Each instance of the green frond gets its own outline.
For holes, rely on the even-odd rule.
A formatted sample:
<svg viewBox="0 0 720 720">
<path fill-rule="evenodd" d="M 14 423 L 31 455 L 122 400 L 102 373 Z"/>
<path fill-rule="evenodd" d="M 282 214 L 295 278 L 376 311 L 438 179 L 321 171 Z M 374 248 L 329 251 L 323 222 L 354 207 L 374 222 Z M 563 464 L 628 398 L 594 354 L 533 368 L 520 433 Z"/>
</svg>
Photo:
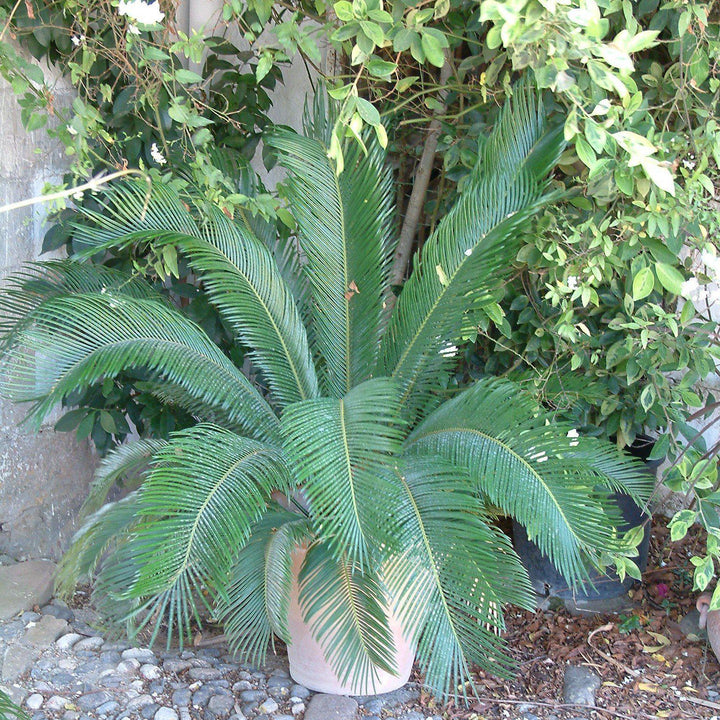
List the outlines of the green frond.
<svg viewBox="0 0 720 720">
<path fill-rule="evenodd" d="M 135 441 L 117 447 L 100 460 L 95 472 L 88 496 L 84 502 L 80 511 L 80 516 L 84 517 L 96 512 L 107 502 L 107 496 L 117 482 L 122 479 L 130 480 L 139 476 L 146 470 L 151 459 L 155 453 L 166 445 L 167 441 L 160 439 L 148 438 Z"/>
<path fill-rule="evenodd" d="M 20 329 L 0 363 L 0 390 L 15 401 L 34 401 L 27 418 L 38 424 L 51 408 L 69 393 L 125 371 L 142 368 L 156 373 L 160 377 L 180 386 L 189 394 L 226 410 L 246 432 L 261 439 L 277 439 L 278 420 L 267 403 L 247 379 L 207 337 L 201 329 L 167 304 L 153 299 L 134 298 L 109 292 L 56 297 L 44 303 L 33 313 L 31 325 Z"/>
<path fill-rule="evenodd" d="M 399 541 L 405 552 L 390 558 L 385 570 L 388 591 L 395 601 L 401 621 L 418 643 L 417 659 L 429 687 L 440 696 L 454 695 L 470 678 L 470 664 L 475 663 L 497 674 L 507 675 L 509 662 L 498 634 L 504 627 L 502 606 L 509 602 L 526 608 L 534 608 L 534 596 L 526 573 L 505 535 L 489 522 L 465 472 L 440 457 L 408 457 L 397 471 L 396 479 L 403 493 L 395 509 L 401 534 Z"/>
<path fill-rule="evenodd" d="M 58 596 L 66 598 L 71 597 L 78 583 L 89 578 L 94 572 L 102 558 L 121 543 L 136 520 L 137 492 L 133 492 L 116 502 L 106 504 L 87 518 L 73 538 L 71 545 L 60 561 L 55 579 L 55 591 Z"/>
<path fill-rule="evenodd" d="M 74 245 L 79 249 L 77 255 L 81 257 L 94 255 L 101 250 L 111 248 L 122 248 L 151 241 L 156 242 L 163 240 L 173 242 L 174 237 L 197 235 L 197 223 L 191 206 L 183 201 L 171 187 L 161 184 L 149 185 L 142 181 L 128 180 L 105 188 L 93 197 L 101 208 L 98 212 L 84 207 L 79 218 L 72 224 Z"/>
<path fill-rule="evenodd" d="M 14 703 L 12 701 L 10 697 L 0 689 L 0 720 L 11 720 L 11 718 L 15 718 L 17 720 L 27 720 L 28 717 L 24 711 Z"/>
<path fill-rule="evenodd" d="M 169 443 L 155 454 L 152 468 L 139 491 L 135 507 L 136 522 L 132 534 L 103 564 L 98 577 L 98 590 L 116 599 L 139 603 L 127 619 L 139 621 L 141 627 L 146 623 L 157 623 L 167 619 L 169 637 L 177 630 L 181 638 L 187 636 L 191 619 L 197 616 L 198 591 L 215 593 L 224 586 L 236 555 L 250 537 L 251 528 L 265 512 L 273 489 L 288 490 L 289 480 L 284 460 L 276 448 L 240 436 L 215 426 L 202 424 L 172 435 Z"/>
<path fill-rule="evenodd" d="M 399 390 L 388 378 L 378 378 L 359 385 L 341 399 L 321 398 L 291 405 L 285 410 L 281 422 L 281 429 L 290 463 L 309 503 L 314 526 L 340 558 L 346 554 L 350 560 L 366 568 L 369 558 L 370 548 L 389 541 L 379 535 L 387 525 L 388 508 L 376 501 L 392 488 L 387 477 L 390 459 L 399 449 L 404 427 L 399 423 Z"/>
<path fill-rule="evenodd" d="M 277 130 L 266 141 L 280 152 L 280 162 L 289 172 L 287 195 L 299 226 L 301 247 L 308 260 L 303 268 L 309 279 L 314 301 L 311 315 L 315 345 L 312 349 L 323 359 L 328 394 L 340 398 L 352 387 L 371 377 L 376 361 L 386 295 L 391 248 L 390 244 L 392 187 L 390 174 L 384 165 L 384 153 L 377 143 L 369 141 L 367 158 L 356 143 L 347 148 L 343 173 L 339 177 L 327 155 L 327 147 L 318 140 L 300 136 L 290 131 Z"/>
<path fill-rule="evenodd" d="M 317 381 L 305 329 L 293 295 L 286 284 L 270 249 L 255 235 L 253 223 L 242 213 L 239 222 L 234 222 L 213 206 L 206 208 L 204 223 L 197 222 L 179 197 L 161 185 L 147 196 L 144 184 L 126 183 L 106 191 L 104 214 L 88 213 L 88 225 L 75 224 L 75 236 L 83 243 L 93 247 L 122 247 L 130 243 L 152 242 L 155 246 L 174 245 L 187 255 L 191 267 L 200 279 L 211 301 L 237 337 L 250 349 L 250 357 L 262 371 L 271 392 L 281 405 L 317 396 Z M 127 206 L 134 208 L 142 201 L 145 214 L 128 215 Z"/>
<path fill-rule="evenodd" d="M 461 196 L 416 257 L 414 268 L 400 295 L 381 348 L 379 373 L 391 375 L 402 384 L 411 416 L 425 403 L 428 391 L 437 386 L 437 377 L 448 364 L 447 347 L 460 342 L 464 315 L 472 304 L 479 302 L 510 273 L 518 247 L 520 232 L 530 218 L 550 197 L 542 195 L 547 172 L 559 155 L 564 140 L 552 131 L 553 142 L 548 142 L 542 112 L 533 92 L 520 88 L 504 109 L 500 121 L 482 148 L 477 166 Z"/>
<path fill-rule="evenodd" d="M 211 300 L 238 336 L 251 349 L 250 358 L 263 372 L 273 395 L 282 406 L 297 401 L 315 397 L 319 394 L 315 372 L 310 353 L 306 331 L 292 295 L 285 284 L 276 263 L 269 250 L 252 236 L 243 232 L 219 210 L 210 211 L 208 221 L 203 228 L 203 240 L 186 239 L 179 245 L 188 256 L 191 265 L 202 280 Z"/>
<path fill-rule="evenodd" d="M 396 650 L 387 617 L 388 599 L 385 589 L 378 575 L 367 568 L 363 570 L 349 562 L 335 557 L 331 549 L 321 543 L 316 543 L 308 549 L 300 575 L 299 601 L 305 622 L 309 624 L 314 637 L 322 647 L 325 657 L 342 684 L 351 682 L 357 686 L 371 688 L 378 682 L 378 669 L 391 673 L 398 672 L 391 662 Z"/>
<path fill-rule="evenodd" d="M 264 664 L 267 649 L 275 635 L 288 642 L 287 618 L 292 584 L 292 550 L 310 537 L 310 528 L 307 519 L 279 508 L 270 511 L 252 528 L 250 541 L 240 550 L 231 570 L 227 588 L 221 592 L 216 614 L 223 623 L 231 650 L 254 664 Z"/>
<path fill-rule="evenodd" d="M 612 491 L 630 495 L 639 508 L 646 507 L 655 488 L 655 476 L 648 472 L 644 462 L 620 450 L 611 443 L 599 438 L 583 437 L 570 442 L 570 449 L 564 453 L 573 462 L 586 466 L 594 472 L 602 484 Z M 557 423 L 555 429 L 571 431 L 570 425 Z"/>
<path fill-rule="evenodd" d="M 109 267 L 87 263 L 79 263 L 65 259 L 31 263 L 7 279 L 0 298 L 0 350 L 12 344 L 14 336 L 25 327 L 32 324 L 35 311 L 49 300 L 68 295 L 108 291 L 136 298 L 153 298 L 160 301 L 162 297 L 145 281 Z"/>
<path fill-rule="evenodd" d="M 513 383 L 486 378 L 438 408 L 413 430 L 405 444 L 410 455 L 438 455 L 469 472 L 474 489 L 526 527 L 530 537 L 573 586 L 588 578 L 587 561 L 596 562 L 602 551 L 612 549 L 616 542 L 613 527 L 620 519 L 607 502 L 608 490 L 621 486 L 632 490 L 647 486 L 647 477 L 638 465 L 609 446 L 605 448 L 585 438 L 566 437 L 569 428 L 555 422 Z M 589 459 L 596 450 L 596 460 Z"/>
</svg>

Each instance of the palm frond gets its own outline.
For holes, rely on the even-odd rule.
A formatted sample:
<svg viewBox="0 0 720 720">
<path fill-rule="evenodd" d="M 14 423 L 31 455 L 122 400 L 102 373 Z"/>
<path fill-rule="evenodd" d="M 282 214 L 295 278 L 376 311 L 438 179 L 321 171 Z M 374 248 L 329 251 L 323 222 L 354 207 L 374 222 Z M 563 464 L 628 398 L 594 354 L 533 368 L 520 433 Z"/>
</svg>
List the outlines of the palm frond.
<svg viewBox="0 0 720 720">
<path fill-rule="evenodd" d="M 282 233 L 278 233 L 276 224 L 266 219 L 259 213 L 250 213 L 244 206 L 234 207 L 234 218 L 236 223 L 244 227 L 246 231 L 258 238 L 270 251 L 278 266 L 279 272 L 295 300 L 304 320 L 308 310 L 308 292 L 307 281 L 300 269 L 298 250 L 294 237 L 284 237 Z M 251 197 L 266 191 L 262 182 L 248 161 L 237 152 L 228 152 L 226 148 L 212 150 L 213 164 L 222 169 L 226 176 L 234 180 L 236 192 Z"/>
<path fill-rule="evenodd" d="M 303 269 L 307 272 L 314 299 L 312 318 L 316 353 L 324 359 L 328 394 L 340 398 L 352 387 L 370 377 L 375 365 L 382 324 L 383 304 L 386 295 L 390 253 L 391 177 L 384 165 L 384 153 L 377 143 L 369 143 L 368 156 L 364 158 L 358 145 L 354 144 L 347 149 L 345 171 L 338 177 L 327 155 L 327 147 L 318 140 L 279 130 L 266 141 L 280 152 L 280 162 L 290 173 L 287 195 L 299 226 L 301 247 L 308 260 Z"/>
<path fill-rule="evenodd" d="M 123 541 L 136 519 L 137 492 L 133 492 L 116 502 L 106 504 L 87 518 L 73 538 L 72 544 L 59 563 L 55 581 L 55 591 L 58 596 L 66 598 L 71 597 L 78 583 L 89 578 L 94 572 L 104 555 Z"/>
<path fill-rule="evenodd" d="M 437 374 L 449 364 L 444 350 L 460 341 L 464 314 L 470 305 L 487 295 L 509 272 L 518 249 L 519 233 L 533 214 L 549 198 L 541 196 L 547 172 L 559 155 L 564 140 L 556 132 L 546 133 L 542 108 L 531 91 L 521 86 L 505 107 L 499 123 L 483 146 L 478 163 L 465 190 L 416 258 L 414 269 L 400 295 L 381 348 L 379 374 L 391 375 L 403 385 L 407 404 L 413 415 L 425 402 L 429 386 L 437 386 Z"/>
<path fill-rule="evenodd" d="M 0 364 L 0 390 L 16 401 L 34 401 L 27 418 L 37 425 L 52 407 L 70 392 L 85 388 L 101 380 L 132 369 L 144 368 L 171 382 L 179 385 L 189 394 L 224 409 L 250 434 L 261 439 L 277 439 L 278 420 L 272 410 L 248 380 L 207 337 L 201 329 L 165 303 L 152 299 L 134 298 L 109 292 L 56 297 L 44 303 L 33 312 L 32 323 L 13 335 L 12 345 L 5 353 Z"/>
<path fill-rule="evenodd" d="M 191 267 L 202 281 L 210 299 L 238 338 L 251 349 L 251 359 L 263 372 L 272 393 L 282 405 L 318 395 L 317 382 L 304 326 L 293 296 L 285 283 L 271 251 L 255 236 L 253 224 L 244 216 L 236 223 L 214 207 L 207 207 L 203 224 L 197 223 L 180 198 L 168 188 L 158 186 L 148 197 L 144 185 L 126 182 L 107 191 L 102 214 L 87 212 L 89 224 L 75 224 L 75 234 L 79 241 L 91 247 L 122 247 L 130 243 L 172 244 L 187 255 Z M 135 208 L 142 201 L 145 214 L 129 215 L 126 208 Z"/>
<path fill-rule="evenodd" d="M 347 554 L 350 560 L 366 568 L 369 558 L 369 548 L 387 542 L 387 538 L 378 535 L 387 525 L 388 508 L 376 500 L 391 488 L 387 475 L 389 459 L 399 450 L 403 427 L 398 422 L 399 392 L 395 384 L 384 377 L 360 384 L 341 399 L 321 398 L 291 405 L 284 412 L 281 423 L 287 454 L 310 505 L 314 525 L 339 557 Z"/>
<path fill-rule="evenodd" d="M 109 267 L 87 263 L 79 263 L 65 259 L 31 263 L 8 278 L 0 296 L 0 349 L 12 344 L 13 338 L 22 328 L 32 324 L 35 311 L 47 301 L 67 295 L 108 291 L 136 298 L 151 298 L 161 301 L 161 296 L 145 281 Z"/>
<path fill-rule="evenodd" d="M 307 519 L 278 508 L 269 512 L 251 529 L 251 539 L 239 552 L 231 570 L 228 585 L 221 593 L 217 609 L 217 616 L 223 622 L 230 648 L 252 663 L 264 664 L 267 649 L 275 634 L 287 643 L 290 639 L 287 624 L 288 610 L 292 585 L 292 551 L 302 542 L 310 537 L 310 529 Z"/>
<path fill-rule="evenodd" d="M 392 633 L 388 625 L 388 610 L 390 606 L 385 589 L 379 576 L 366 568 L 362 570 L 348 561 L 336 558 L 330 548 L 319 542 L 309 547 L 300 573 L 299 602 L 305 622 L 310 626 L 313 636 L 321 646 L 326 659 L 343 685 L 350 683 L 361 688 L 372 688 L 378 683 L 378 669 L 393 674 L 399 670 L 393 665 L 395 649 Z"/>
<path fill-rule="evenodd" d="M 490 524 L 465 472 L 437 457 L 411 457 L 399 467 L 396 478 L 402 494 L 395 508 L 403 553 L 390 558 L 385 573 L 389 594 L 394 598 L 399 616 L 409 634 L 418 640 L 417 658 L 428 686 L 441 697 L 456 694 L 470 678 L 470 664 L 475 663 L 497 674 L 507 675 L 509 662 L 498 633 L 504 629 L 502 607 L 506 602 L 532 609 L 534 596 L 526 573 L 505 535 Z"/>
<path fill-rule="evenodd" d="M 549 424 L 550 417 L 512 383 L 490 379 L 480 381 L 434 411 L 409 435 L 406 445 L 409 453 L 438 455 L 469 472 L 474 488 L 527 528 L 528 535 L 574 587 L 588 578 L 587 561 L 597 563 L 601 552 L 616 546 L 613 528 L 620 518 L 606 501 L 609 488 L 647 489 L 647 477 L 639 466 L 609 446 L 605 448 L 585 438 L 571 438 L 564 435 L 569 428 L 555 422 Z M 596 451 L 596 459 L 589 460 Z"/>
<path fill-rule="evenodd" d="M 276 448 L 245 438 L 215 426 L 202 424 L 172 435 L 169 443 L 155 454 L 152 468 L 138 493 L 135 511 L 137 520 L 131 536 L 103 564 L 98 577 L 98 590 L 114 598 L 139 603 L 127 619 L 138 620 L 141 626 L 150 622 L 159 623 L 163 618 L 168 621 L 170 637 L 176 631 L 183 637 L 187 636 L 191 619 L 197 616 L 198 597 L 223 587 L 238 551 L 248 540 L 252 527 L 264 513 L 273 489 L 288 490 L 289 480 L 282 456 Z"/>
<path fill-rule="evenodd" d="M 315 397 L 319 394 L 316 376 L 310 353 L 306 331 L 292 295 L 285 284 L 276 263 L 269 250 L 253 237 L 245 233 L 218 210 L 210 211 L 208 221 L 203 230 L 203 239 L 198 241 L 188 238 L 179 245 L 187 253 L 191 265 L 202 280 L 211 300 L 240 338 L 251 349 L 250 358 L 263 372 L 272 393 L 283 406 L 296 401 Z"/>
<path fill-rule="evenodd" d="M 80 517 L 86 517 L 98 511 L 107 501 L 108 494 L 116 483 L 123 478 L 129 480 L 138 477 L 147 468 L 151 458 L 159 450 L 166 445 L 167 441 L 157 438 L 148 438 L 134 441 L 117 447 L 101 459 L 95 471 L 93 480 L 88 495 L 83 504 L 79 513 Z"/>
<path fill-rule="evenodd" d="M 0 720 L 11 720 L 11 718 L 15 718 L 17 720 L 27 720 L 28 716 L 21 708 L 16 705 L 6 693 L 0 690 Z"/>
</svg>

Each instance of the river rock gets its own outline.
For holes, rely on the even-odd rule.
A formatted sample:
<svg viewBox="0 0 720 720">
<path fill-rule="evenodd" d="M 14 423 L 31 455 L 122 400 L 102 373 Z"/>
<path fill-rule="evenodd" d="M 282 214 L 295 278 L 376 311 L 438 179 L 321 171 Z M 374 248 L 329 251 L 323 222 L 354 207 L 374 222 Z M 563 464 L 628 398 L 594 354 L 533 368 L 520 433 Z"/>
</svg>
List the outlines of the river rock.
<svg viewBox="0 0 720 720">
<path fill-rule="evenodd" d="M 36 606 L 42 606 L 48 603 L 52 595 L 53 579 L 56 568 L 55 563 L 44 560 L 31 560 L 10 565 L 0 565 L 0 621 L 9 619 L 25 610 L 29 610 Z"/>
<path fill-rule="evenodd" d="M 69 650 L 84 637 L 76 632 L 71 632 L 65 634 L 57 639 L 55 643 L 59 651 L 66 652 Z"/>
<path fill-rule="evenodd" d="M 68 624 L 66 620 L 60 619 L 50 615 L 44 615 L 34 624 L 27 628 L 25 635 L 25 640 L 29 643 L 33 645 L 44 647 L 53 643 L 61 636 L 65 634 L 68 628 Z"/>
<path fill-rule="evenodd" d="M 595 707 L 595 694 L 601 683 L 600 677 L 590 669 L 583 666 L 575 665 L 567 665 L 564 676 L 563 701 L 568 704 L 574 704 L 583 705 Z"/>
<path fill-rule="evenodd" d="M 39 649 L 18 645 L 10 645 L 2 653 L 2 668 L 0 672 L 0 680 L 10 683 L 14 682 L 23 674 L 30 669 L 39 654 Z"/>
<path fill-rule="evenodd" d="M 161 707 L 154 713 L 154 720 L 178 720 L 178 713 L 174 709 L 167 707 Z"/>
<path fill-rule="evenodd" d="M 358 711 L 358 702 L 352 698 L 344 696 L 323 694 L 317 694 L 310 700 L 305 713 L 304 720 L 353 720 L 357 717 Z"/>
</svg>

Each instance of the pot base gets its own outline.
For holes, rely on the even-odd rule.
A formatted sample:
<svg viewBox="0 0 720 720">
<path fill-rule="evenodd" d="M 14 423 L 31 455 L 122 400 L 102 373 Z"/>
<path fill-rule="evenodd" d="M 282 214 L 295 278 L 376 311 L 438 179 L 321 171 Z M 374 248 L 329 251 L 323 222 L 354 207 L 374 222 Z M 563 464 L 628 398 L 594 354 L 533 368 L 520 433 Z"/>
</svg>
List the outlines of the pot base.
<svg viewBox="0 0 720 720">
<path fill-rule="evenodd" d="M 327 662 L 323 649 L 313 636 L 307 623 L 303 620 L 298 598 L 298 579 L 301 566 L 305 556 L 304 548 L 293 551 L 292 564 L 293 583 L 288 613 L 288 628 L 291 640 L 287 647 L 290 674 L 295 682 L 313 691 L 330 694 L 343 695 L 370 695 L 386 693 L 400 688 L 409 681 L 415 655 L 414 648 L 403 635 L 400 622 L 391 614 L 389 622 L 396 651 L 392 664 L 397 668 L 397 674 L 392 674 L 377 668 L 372 678 L 352 678 L 346 682 L 341 681 Z"/>
</svg>

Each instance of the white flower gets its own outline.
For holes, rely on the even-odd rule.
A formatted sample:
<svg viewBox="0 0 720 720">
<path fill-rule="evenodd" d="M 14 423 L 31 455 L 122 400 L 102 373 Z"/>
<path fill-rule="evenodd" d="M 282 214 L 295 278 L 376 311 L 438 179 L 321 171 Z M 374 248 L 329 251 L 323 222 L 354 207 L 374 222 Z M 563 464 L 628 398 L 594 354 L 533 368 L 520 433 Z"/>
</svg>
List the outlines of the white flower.
<svg viewBox="0 0 720 720">
<path fill-rule="evenodd" d="M 141 25 L 154 25 L 160 23 L 166 15 L 160 9 L 158 0 L 149 4 L 141 0 L 120 0 L 118 11 L 119 15 L 125 16 Z"/>
<path fill-rule="evenodd" d="M 75 35 L 71 36 L 71 40 L 74 46 L 77 47 L 81 45 L 86 39 L 86 37 L 83 33 L 78 36 Z"/>
<path fill-rule="evenodd" d="M 697 297 L 700 286 L 698 281 L 696 277 L 692 277 L 682 283 L 680 292 L 681 296 L 690 299 Z"/>
<path fill-rule="evenodd" d="M 703 250 L 701 256 L 701 260 L 704 265 L 711 271 L 716 275 L 720 275 L 720 257 L 708 250 Z"/>
<path fill-rule="evenodd" d="M 166 164 L 167 160 L 166 159 L 158 148 L 157 144 L 153 143 L 151 147 L 151 157 L 157 164 L 162 165 Z"/>
<path fill-rule="evenodd" d="M 140 31 L 138 27 L 131 23 L 128 23 L 127 28 L 127 32 L 130 34 L 135 35 L 139 35 Z"/>
<path fill-rule="evenodd" d="M 573 290 L 577 288 L 578 284 L 578 277 L 573 275 L 567 278 L 567 285 L 570 290 Z"/>
</svg>

